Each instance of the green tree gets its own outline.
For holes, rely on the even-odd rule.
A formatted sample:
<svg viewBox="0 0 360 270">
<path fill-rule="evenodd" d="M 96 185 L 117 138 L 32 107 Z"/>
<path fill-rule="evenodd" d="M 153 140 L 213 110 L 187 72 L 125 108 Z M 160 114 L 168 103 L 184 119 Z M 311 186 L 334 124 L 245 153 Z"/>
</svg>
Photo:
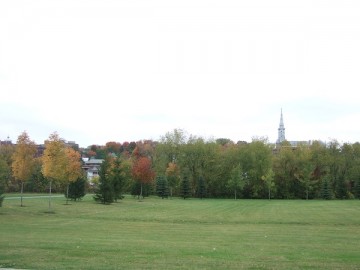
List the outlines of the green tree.
<svg viewBox="0 0 360 270">
<path fill-rule="evenodd" d="M 15 150 L 15 146 L 12 144 L 0 144 L 0 175 L 1 179 L 3 182 L 5 190 L 9 190 L 9 186 L 11 185 L 13 177 L 12 174 L 12 157 Z M 13 191 L 17 190 L 18 189 L 14 189 Z"/>
<path fill-rule="evenodd" d="M 283 142 L 281 147 L 276 154 L 273 159 L 273 170 L 275 174 L 275 181 L 277 197 L 284 199 L 290 199 L 301 198 L 304 193 L 304 189 L 303 185 L 300 180 L 302 176 L 302 167 L 303 167 L 300 156 L 302 155 L 302 147 L 293 148 L 288 142 Z"/>
<path fill-rule="evenodd" d="M 69 187 L 67 192 L 65 192 L 65 196 L 70 199 L 75 201 L 80 200 L 86 195 L 86 191 L 85 193 L 87 180 L 83 175 L 83 177 L 79 177 L 76 181 L 73 181 L 69 183 Z"/>
<path fill-rule="evenodd" d="M 246 177 L 243 172 L 240 164 L 239 164 L 231 170 L 231 174 L 226 186 L 234 192 L 234 199 L 237 200 L 238 191 L 239 192 L 241 192 L 244 187 L 246 183 Z"/>
<path fill-rule="evenodd" d="M 43 175 L 41 170 L 42 168 L 41 158 L 36 158 L 33 172 L 25 187 L 25 191 L 32 192 L 42 193 L 46 192 L 46 188 L 48 184 L 48 182 L 44 176 Z"/>
<path fill-rule="evenodd" d="M 5 186 L 4 182 L 0 177 L 0 207 L 2 207 L 2 204 L 5 197 L 4 193 L 5 191 Z M 1 159 L 0 161 L 1 163 Z"/>
<path fill-rule="evenodd" d="M 322 183 L 321 197 L 326 200 L 331 200 L 332 198 L 332 190 L 329 178 L 328 176 L 325 176 Z"/>
<path fill-rule="evenodd" d="M 184 199 L 191 197 L 191 194 L 190 181 L 187 175 L 184 175 L 182 179 L 180 185 L 180 196 Z"/>
<path fill-rule="evenodd" d="M 271 197 L 271 190 L 273 190 L 275 186 L 274 181 L 274 173 L 272 169 L 269 169 L 269 170 L 262 178 L 266 184 L 266 185 L 268 192 L 268 198 L 270 201 Z"/>
<path fill-rule="evenodd" d="M 156 181 L 156 191 L 157 195 L 163 199 L 168 197 L 169 193 L 168 183 L 166 177 L 162 176 L 157 176 Z"/>
<path fill-rule="evenodd" d="M 360 199 L 360 179 L 358 179 L 355 186 L 355 192 L 356 198 Z"/>
<path fill-rule="evenodd" d="M 10 171 L 11 171 L 4 157 L 0 155 L 0 184 L 3 189 L 4 193 L 5 192 L 5 188 L 8 180 L 9 179 Z"/>
<path fill-rule="evenodd" d="M 114 198 L 116 202 L 119 199 L 123 199 L 124 185 L 125 187 L 126 178 L 124 173 L 122 167 L 121 159 L 118 157 L 114 159 L 111 169 L 110 174 L 110 175 L 113 186 L 114 194 Z"/>
<path fill-rule="evenodd" d="M 339 175 L 335 182 L 335 184 L 336 198 L 341 199 L 346 199 L 347 197 L 347 191 L 346 184 L 344 180 L 344 176 L 343 175 Z"/>
<path fill-rule="evenodd" d="M 267 189 L 264 184 L 262 178 L 269 170 L 272 166 L 272 154 L 270 146 L 267 143 L 265 139 L 254 139 L 251 143 L 245 146 L 240 153 L 240 164 L 241 162 L 243 172 L 247 174 L 248 180 L 247 184 L 244 188 L 243 195 L 248 198 L 261 198 L 265 197 L 267 193 Z"/>
<path fill-rule="evenodd" d="M 203 176 L 199 176 L 198 180 L 197 189 L 197 196 L 201 199 L 203 199 L 206 195 L 206 185 L 205 180 Z"/>
<path fill-rule="evenodd" d="M 104 204 L 110 204 L 114 202 L 115 197 L 113 184 L 111 180 L 111 178 L 109 174 L 110 166 L 110 161 L 109 157 L 106 157 L 104 161 L 102 163 L 100 167 L 99 174 L 99 183 L 96 191 L 94 196 L 94 200 Z"/>
</svg>

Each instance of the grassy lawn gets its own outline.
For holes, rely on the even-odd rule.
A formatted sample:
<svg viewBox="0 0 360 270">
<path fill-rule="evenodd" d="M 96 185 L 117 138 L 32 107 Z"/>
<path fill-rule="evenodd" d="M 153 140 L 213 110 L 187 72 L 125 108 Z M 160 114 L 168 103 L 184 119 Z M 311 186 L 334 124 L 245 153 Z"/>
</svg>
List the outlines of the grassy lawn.
<svg viewBox="0 0 360 270">
<path fill-rule="evenodd" d="M 54 213 L 46 213 L 48 209 L 48 199 L 44 197 L 24 199 L 25 207 L 20 207 L 20 199 L 12 198 L 18 195 L 9 195 L 0 209 L 0 267 L 35 269 L 360 269 L 360 201 L 299 201 L 235 200 L 195 199 L 184 200 L 176 198 L 169 200 L 152 197 L 139 202 L 131 197 L 126 197 L 123 201 L 106 206 L 95 203 L 90 195 L 80 202 L 70 202 L 71 205 L 64 205 L 65 201 L 64 197 L 53 197 L 52 204 Z"/>
</svg>

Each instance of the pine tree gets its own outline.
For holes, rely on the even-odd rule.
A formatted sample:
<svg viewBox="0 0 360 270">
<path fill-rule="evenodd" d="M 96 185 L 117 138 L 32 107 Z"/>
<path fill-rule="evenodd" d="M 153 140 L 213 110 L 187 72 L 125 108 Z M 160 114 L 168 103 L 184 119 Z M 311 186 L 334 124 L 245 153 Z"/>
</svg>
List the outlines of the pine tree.
<svg viewBox="0 0 360 270">
<path fill-rule="evenodd" d="M 336 182 L 336 197 L 339 199 L 345 199 L 347 198 L 347 194 L 346 185 L 344 181 L 343 177 L 339 177 Z"/>
<path fill-rule="evenodd" d="M 5 197 L 4 192 L 4 187 L 3 182 L 2 184 L 0 179 L 0 207 L 2 207 L 2 204 Z"/>
<path fill-rule="evenodd" d="M 323 180 L 321 193 L 321 197 L 326 200 L 331 200 L 332 198 L 332 192 L 329 179 L 327 178 L 329 177 L 325 177 Z"/>
<path fill-rule="evenodd" d="M 125 182 L 125 178 L 122 170 L 120 158 L 116 158 L 114 161 L 113 168 L 112 166 L 111 173 L 111 179 L 113 184 L 114 198 L 116 202 L 119 199 L 123 199 L 123 191 Z"/>
<path fill-rule="evenodd" d="M 76 201 L 76 200 L 80 200 L 85 196 L 86 192 L 85 193 L 86 183 L 87 181 L 85 177 L 81 177 L 76 180 L 77 181 L 71 182 L 69 183 L 68 196 L 69 199 Z M 66 197 L 67 193 L 65 190 L 65 195 Z"/>
<path fill-rule="evenodd" d="M 189 198 L 191 195 L 190 182 L 188 177 L 186 176 L 185 175 L 182 179 L 180 186 L 180 196 L 184 199 Z"/>
<path fill-rule="evenodd" d="M 358 179 L 358 180 L 355 187 L 356 189 L 355 190 L 355 194 L 358 199 L 360 199 L 360 179 Z"/>
<path fill-rule="evenodd" d="M 158 176 L 156 179 L 156 191 L 157 195 L 163 199 L 168 197 L 169 195 L 169 189 L 167 179 L 163 176 Z"/>
<path fill-rule="evenodd" d="M 198 180 L 197 192 L 197 196 L 201 199 L 205 197 L 206 193 L 206 186 L 204 178 L 201 175 Z"/>
<path fill-rule="evenodd" d="M 104 204 L 109 204 L 114 202 L 114 193 L 113 184 L 110 177 L 109 176 L 108 172 L 109 172 L 110 163 L 109 158 L 106 158 L 102 163 L 100 167 L 99 174 L 99 184 L 96 193 L 94 197 L 95 200 Z"/>
</svg>

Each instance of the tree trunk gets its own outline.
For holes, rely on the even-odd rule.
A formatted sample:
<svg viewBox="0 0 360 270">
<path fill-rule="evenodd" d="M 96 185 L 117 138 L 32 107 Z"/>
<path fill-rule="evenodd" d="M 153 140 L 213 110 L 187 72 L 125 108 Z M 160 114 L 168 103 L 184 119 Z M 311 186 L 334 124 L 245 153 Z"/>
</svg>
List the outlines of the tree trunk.
<svg viewBox="0 0 360 270">
<path fill-rule="evenodd" d="M 237 193 L 235 188 L 235 200 L 237 200 Z"/>
<path fill-rule="evenodd" d="M 140 200 L 142 200 L 143 196 L 143 190 L 142 183 L 141 181 L 141 185 L 140 196 Z"/>
<path fill-rule="evenodd" d="M 268 194 L 268 198 L 270 201 L 271 197 L 271 189 L 269 187 Z"/>
<path fill-rule="evenodd" d="M 50 180 L 49 196 L 49 211 L 51 211 L 51 194 L 52 184 L 52 180 Z"/>
<path fill-rule="evenodd" d="M 69 191 L 69 182 L 67 185 L 67 189 L 66 194 L 67 192 L 66 197 L 66 205 L 68 205 Z"/>
<path fill-rule="evenodd" d="M 25 182 L 21 181 L 21 207 L 23 207 L 23 187 L 24 183 Z"/>
</svg>

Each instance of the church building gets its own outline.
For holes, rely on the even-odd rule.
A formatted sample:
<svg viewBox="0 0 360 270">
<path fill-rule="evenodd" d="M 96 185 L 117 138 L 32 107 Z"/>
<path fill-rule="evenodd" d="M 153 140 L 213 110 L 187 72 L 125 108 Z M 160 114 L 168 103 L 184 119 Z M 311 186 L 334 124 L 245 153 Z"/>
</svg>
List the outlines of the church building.
<svg viewBox="0 0 360 270">
<path fill-rule="evenodd" d="M 310 145 L 311 143 L 311 141 L 290 141 L 286 140 L 285 135 L 285 128 L 284 124 L 283 115 L 282 109 L 281 108 L 281 113 L 279 126 L 278 131 L 278 137 L 276 143 L 276 148 L 279 148 L 284 141 L 285 141 L 289 142 L 292 147 L 297 147 L 301 145 Z"/>
</svg>

